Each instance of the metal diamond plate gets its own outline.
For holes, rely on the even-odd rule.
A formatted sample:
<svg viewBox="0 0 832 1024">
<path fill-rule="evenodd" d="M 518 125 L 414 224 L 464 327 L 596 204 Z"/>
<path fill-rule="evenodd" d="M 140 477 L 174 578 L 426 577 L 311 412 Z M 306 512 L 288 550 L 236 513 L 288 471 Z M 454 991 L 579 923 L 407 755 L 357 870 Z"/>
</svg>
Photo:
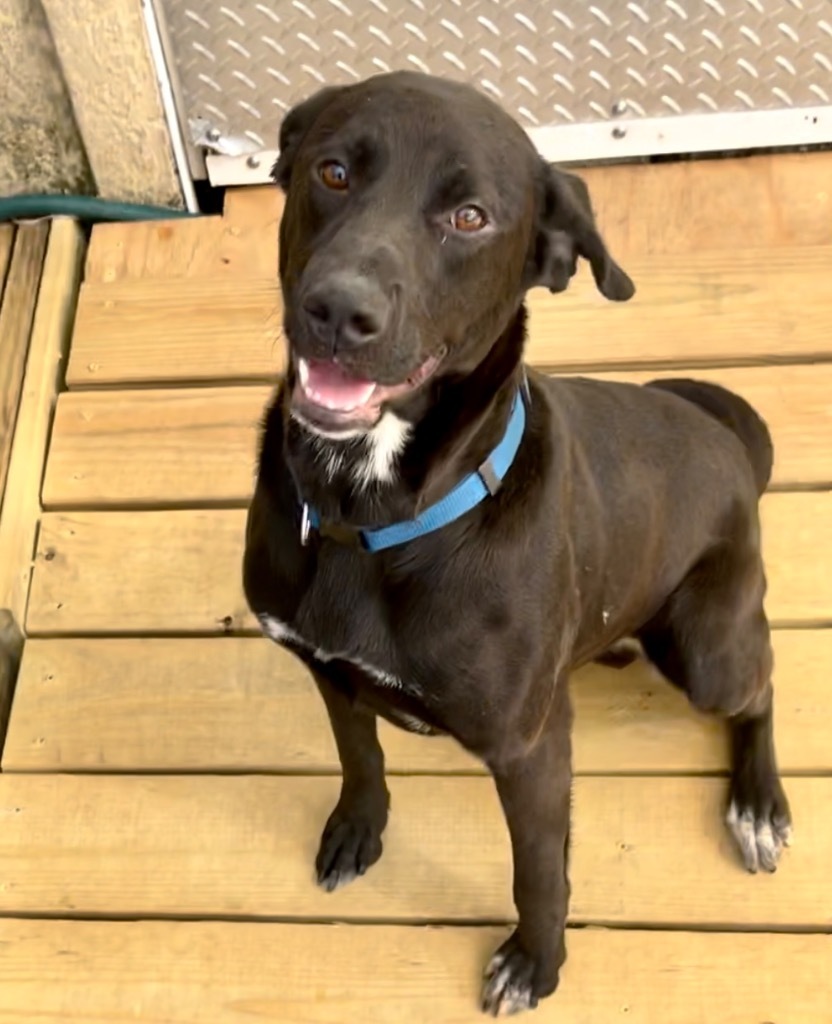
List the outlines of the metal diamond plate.
<svg viewBox="0 0 832 1024">
<path fill-rule="evenodd" d="M 162 0 L 188 119 L 202 117 L 226 132 L 245 134 L 260 146 L 274 147 L 279 120 L 290 106 L 324 84 L 347 83 L 382 71 L 410 68 L 470 81 L 494 96 L 527 127 L 601 121 L 625 114 L 628 118 L 808 106 L 832 102 L 832 0 L 554 0 L 444 0 L 273 0 L 269 4 L 244 0 Z"/>
</svg>

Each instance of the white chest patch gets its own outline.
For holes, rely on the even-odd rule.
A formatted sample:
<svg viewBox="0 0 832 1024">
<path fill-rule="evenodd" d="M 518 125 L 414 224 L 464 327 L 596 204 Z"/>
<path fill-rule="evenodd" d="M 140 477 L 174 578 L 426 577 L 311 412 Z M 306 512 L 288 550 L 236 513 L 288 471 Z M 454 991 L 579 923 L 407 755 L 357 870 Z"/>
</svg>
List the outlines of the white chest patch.
<svg viewBox="0 0 832 1024">
<path fill-rule="evenodd" d="M 281 645 L 293 644 L 304 649 L 322 663 L 336 659 L 353 664 L 381 686 L 401 690 L 405 689 L 401 680 L 396 676 L 372 665 L 346 652 L 329 652 L 308 642 L 289 626 L 272 616 L 261 613 L 258 617 L 263 634 Z M 408 692 L 416 693 L 414 686 L 408 686 Z"/>
<path fill-rule="evenodd" d="M 331 481 L 344 467 L 350 445 L 360 438 L 364 443 L 364 451 L 351 468 L 351 476 L 354 487 L 364 489 L 375 483 L 390 483 L 394 478 L 397 460 L 404 448 L 412 431 L 412 426 L 388 410 L 371 430 L 363 431 L 348 431 L 333 435 L 314 427 L 298 414 L 293 414 L 296 421 L 302 425 L 312 439 L 316 459 L 321 467 L 327 480 Z"/>
<path fill-rule="evenodd" d="M 357 464 L 355 470 L 355 482 L 358 487 L 367 487 L 374 483 L 387 483 L 393 478 L 396 461 L 408 440 L 412 429 L 410 424 L 388 411 L 382 417 L 378 423 L 366 434 L 367 453 Z"/>
</svg>

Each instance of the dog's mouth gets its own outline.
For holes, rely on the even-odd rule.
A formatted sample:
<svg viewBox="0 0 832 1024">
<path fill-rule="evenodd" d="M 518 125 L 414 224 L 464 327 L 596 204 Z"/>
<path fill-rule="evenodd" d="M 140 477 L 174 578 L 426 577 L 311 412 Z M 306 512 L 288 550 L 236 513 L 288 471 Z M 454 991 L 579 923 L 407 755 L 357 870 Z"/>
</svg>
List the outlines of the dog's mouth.
<svg viewBox="0 0 832 1024">
<path fill-rule="evenodd" d="M 435 372 L 441 361 L 442 355 L 431 355 L 401 383 L 390 385 L 353 375 L 336 361 L 326 361 L 298 358 L 296 362 L 296 382 L 292 400 L 293 408 L 304 419 L 330 430 L 367 428 L 375 425 L 379 418 L 384 404 L 405 396 L 418 388 Z"/>
</svg>

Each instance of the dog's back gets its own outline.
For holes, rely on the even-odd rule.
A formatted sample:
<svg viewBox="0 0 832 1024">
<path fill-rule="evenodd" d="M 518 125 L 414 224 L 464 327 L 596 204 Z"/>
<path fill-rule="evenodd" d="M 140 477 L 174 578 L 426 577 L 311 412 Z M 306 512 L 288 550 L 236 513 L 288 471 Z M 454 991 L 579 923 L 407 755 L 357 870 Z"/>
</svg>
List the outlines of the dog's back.
<svg viewBox="0 0 832 1024">
<path fill-rule="evenodd" d="M 697 406 L 728 428 L 740 439 L 747 451 L 757 486 L 758 494 L 762 495 L 770 481 L 774 457 L 773 444 L 768 427 L 756 411 L 744 398 L 717 384 L 686 378 L 652 380 L 645 386 L 675 394 Z"/>
</svg>

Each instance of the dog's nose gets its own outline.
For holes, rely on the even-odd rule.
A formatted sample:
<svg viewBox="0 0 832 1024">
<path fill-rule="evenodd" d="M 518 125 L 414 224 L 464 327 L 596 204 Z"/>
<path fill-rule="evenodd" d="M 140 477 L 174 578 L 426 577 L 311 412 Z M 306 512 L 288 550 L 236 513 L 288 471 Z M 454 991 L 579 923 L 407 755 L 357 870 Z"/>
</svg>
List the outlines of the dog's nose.
<svg viewBox="0 0 832 1024">
<path fill-rule="evenodd" d="M 367 345 L 380 337 L 387 326 L 391 312 L 390 301 L 379 286 L 370 279 L 359 275 L 339 274 L 317 284 L 307 292 L 302 301 L 302 306 L 309 329 L 320 340 L 325 342 L 335 351 Z"/>
</svg>

